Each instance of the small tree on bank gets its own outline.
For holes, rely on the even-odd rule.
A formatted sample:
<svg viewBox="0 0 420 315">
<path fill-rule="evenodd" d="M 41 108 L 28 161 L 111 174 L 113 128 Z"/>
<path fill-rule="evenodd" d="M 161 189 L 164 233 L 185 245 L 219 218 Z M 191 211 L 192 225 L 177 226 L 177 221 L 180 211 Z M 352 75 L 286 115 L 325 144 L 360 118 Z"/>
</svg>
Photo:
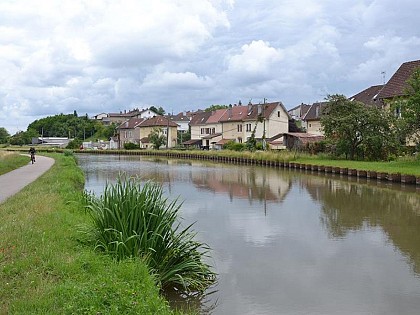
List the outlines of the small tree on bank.
<svg viewBox="0 0 420 315">
<path fill-rule="evenodd" d="M 149 139 L 150 143 L 152 143 L 154 149 L 159 150 L 160 147 L 166 143 L 166 137 L 163 133 L 163 132 L 162 128 L 156 127 L 155 127 L 149 135 Z"/>
</svg>

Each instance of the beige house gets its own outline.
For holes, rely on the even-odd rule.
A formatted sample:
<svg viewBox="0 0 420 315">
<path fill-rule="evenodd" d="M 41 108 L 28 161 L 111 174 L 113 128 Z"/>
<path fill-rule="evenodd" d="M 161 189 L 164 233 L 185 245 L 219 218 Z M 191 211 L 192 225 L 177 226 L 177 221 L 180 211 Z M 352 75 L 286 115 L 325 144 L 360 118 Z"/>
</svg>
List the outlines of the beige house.
<svg viewBox="0 0 420 315">
<path fill-rule="evenodd" d="M 318 103 L 313 103 L 307 112 L 303 117 L 303 120 L 305 123 L 306 132 L 309 134 L 318 135 L 324 135 L 320 121 L 322 112 L 323 109 L 326 104 L 326 102 L 316 102 Z"/>
<path fill-rule="evenodd" d="M 133 143 L 140 146 L 140 148 L 151 148 L 152 146 L 149 139 L 149 135 L 155 128 L 159 128 L 167 140 L 163 147 L 171 148 L 177 145 L 177 129 L 178 125 L 162 116 L 156 116 L 151 118 L 132 118 L 126 121 L 117 127 L 117 131 L 119 144 L 119 148 L 124 148 L 124 143 Z"/>
</svg>

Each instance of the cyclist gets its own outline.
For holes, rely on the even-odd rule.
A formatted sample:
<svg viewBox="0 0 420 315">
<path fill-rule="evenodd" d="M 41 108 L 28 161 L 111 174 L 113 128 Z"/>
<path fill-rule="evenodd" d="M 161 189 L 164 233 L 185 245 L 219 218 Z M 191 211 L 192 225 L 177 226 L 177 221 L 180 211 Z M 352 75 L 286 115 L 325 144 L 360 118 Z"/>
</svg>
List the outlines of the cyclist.
<svg viewBox="0 0 420 315">
<path fill-rule="evenodd" d="M 31 159 L 32 165 L 35 161 L 35 155 L 36 151 L 35 148 L 31 147 L 29 150 L 30 155 L 31 157 Z"/>
</svg>

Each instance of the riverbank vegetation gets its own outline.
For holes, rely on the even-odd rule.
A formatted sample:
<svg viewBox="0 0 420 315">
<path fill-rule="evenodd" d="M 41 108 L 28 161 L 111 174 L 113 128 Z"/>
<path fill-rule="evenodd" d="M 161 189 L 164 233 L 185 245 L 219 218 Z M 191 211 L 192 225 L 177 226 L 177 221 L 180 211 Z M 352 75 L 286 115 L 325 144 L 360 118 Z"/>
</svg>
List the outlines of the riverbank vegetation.
<svg viewBox="0 0 420 315">
<path fill-rule="evenodd" d="M 19 193 L 0 205 L 0 232 L 2 236 L 0 240 L 0 314 L 171 314 L 168 304 L 159 294 L 159 289 L 145 264 L 139 259 L 135 258 L 118 261 L 106 255 L 101 254 L 80 242 L 80 232 L 76 227 L 85 223 L 89 216 L 83 211 L 82 195 L 84 178 L 73 157 L 62 154 L 52 154 L 56 161 L 52 168 L 35 182 L 27 186 Z"/>
<path fill-rule="evenodd" d="M 20 167 L 25 165 L 29 163 L 30 159 L 28 156 L 24 156 L 14 152 L 4 151 L 0 151 L 0 175 L 4 174 Z"/>
<path fill-rule="evenodd" d="M 191 229 L 191 225 L 183 228 L 180 223 L 178 214 L 181 204 L 176 200 L 169 202 L 163 195 L 163 189 L 160 184 L 148 181 L 142 187 L 139 180 L 120 175 L 115 185 L 107 184 L 104 193 L 98 197 L 90 193 L 85 194 L 86 208 L 91 216 L 93 224 L 86 227 L 86 233 L 87 239 L 94 247 L 103 251 L 119 261 L 132 257 L 140 258 L 147 264 L 163 287 L 175 287 L 188 294 L 202 293 L 215 282 L 215 275 L 204 261 L 209 250 L 207 246 L 194 240 L 195 234 Z"/>
</svg>

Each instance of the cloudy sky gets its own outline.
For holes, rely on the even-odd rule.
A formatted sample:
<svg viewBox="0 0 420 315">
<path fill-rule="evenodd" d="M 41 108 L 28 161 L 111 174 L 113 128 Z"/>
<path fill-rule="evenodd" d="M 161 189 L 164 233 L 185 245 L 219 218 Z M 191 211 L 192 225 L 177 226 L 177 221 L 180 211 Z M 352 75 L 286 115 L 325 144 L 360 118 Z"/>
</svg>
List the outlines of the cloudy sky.
<svg viewBox="0 0 420 315">
<path fill-rule="evenodd" d="M 26 130 L 28 124 L 36 119 L 61 113 L 97 114 L 103 112 L 115 112 L 136 107 L 161 106 L 169 113 L 208 107 L 212 104 L 225 104 L 241 102 L 282 101 L 287 108 L 324 99 L 328 94 L 339 93 L 350 96 L 372 85 L 388 80 L 402 62 L 420 59 L 420 0 L 144 0 L 34 0 L 30 1 L 0 0 L 0 127 L 4 127 L 12 134 L 19 130 Z"/>
</svg>

